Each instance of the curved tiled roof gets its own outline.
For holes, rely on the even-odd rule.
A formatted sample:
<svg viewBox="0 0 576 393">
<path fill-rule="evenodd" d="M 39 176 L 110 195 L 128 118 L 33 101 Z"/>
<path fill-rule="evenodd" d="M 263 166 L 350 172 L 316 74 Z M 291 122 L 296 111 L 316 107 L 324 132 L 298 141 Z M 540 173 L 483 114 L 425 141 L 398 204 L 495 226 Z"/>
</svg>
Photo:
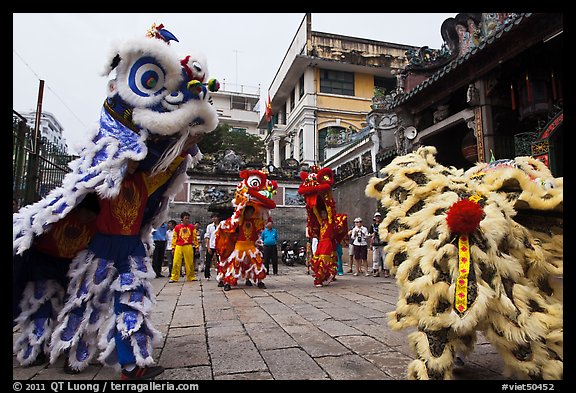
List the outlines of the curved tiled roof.
<svg viewBox="0 0 576 393">
<path fill-rule="evenodd" d="M 533 13 L 519 13 L 513 18 L 493 31 L 476 46 L 474 47 L 464 55 L 455 59 L 437 71 L 424 81 L 419 84 L 407 93 L 399 95 L 396 97 L 391 106 L 393 108 L 405 102 L 447 75 L 452 71 L 482 50 L 493 43 L 496 40 L 522 22 L 526 18 L 530 17 Z"/>
</svg>

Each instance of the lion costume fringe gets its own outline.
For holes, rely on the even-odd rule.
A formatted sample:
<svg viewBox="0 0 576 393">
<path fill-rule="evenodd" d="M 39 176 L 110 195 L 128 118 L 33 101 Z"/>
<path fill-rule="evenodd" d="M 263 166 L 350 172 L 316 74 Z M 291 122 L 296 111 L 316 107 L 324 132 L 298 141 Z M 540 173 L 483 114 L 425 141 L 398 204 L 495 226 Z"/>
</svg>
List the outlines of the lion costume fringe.
<svg viewBox="0 0 576 393">
<path fill-rule="evenodd" d="M 186 182 L 186 170 L 200 160 L 202 155 L 194 141 L 198 137 L 215 129 L 218 124 L 218 116 L 208 93 L 219 89 L 217 80 L 205 81 L 207 71 L 204 56 L 198 53 L 180 57 L 169 46 L 169 41 L 177 39 L 161 25 L 154 24 L 145 36 L 119 42 L 106 59 L 103 75 L 110 76 L 107 96 L 102 108 L 100 121 L 86 141 L 79 158 L 70 163 L 71 172 L 66 175 L 61 186 L 56 188 L 41 200 L 25 207 L 13 215 L 13 253 L 16 261 L 35 247 L 41 235 L 55 235 L 53 230 L 89 196 L 97 196 L 99 208 L 98 221 L 105 210 L 110 219 L 102 218 L 100 228 L 69 257 L 68 282 L 63 284 L 44 276 L 18 285 L 24 288 L 17 323 L 21 333 L 14 343 L 13 350 L 22 365 L 30 365 L 40 353 L 49 355 L 51 364 L 61 355 L 65 356 L 70 369 L 74 372 L 83 370 L 97 354 L 101 363 L 117 368 L 129 363 L 142 367 L 154 364 L 153 346 L 161 341 L 163 335 L 152 326 L 151 311 L 155 298 L 150 279 L 154 277 L 147 251 L 153 249 L 151 230 L 167 220 L 169 201 Z M 40 258 L 36 256 L 24 261 L 32 265 L 40 264 Z M 118 343 L 122 344 L 123 364 L 119 356 Z M 138 171 L 129 174 L 129 167 L 135 164 Z M 16 277 L 13 282 L 25 281 L 26 277 Z M 64 245 L 71 240 L 60 236 Z"/>
<path fill-rule="evenodd" d="M 408 367 L 408 379 L 451 379 L 454 355 L 457 351 L 467 354 L 473 350 L 477 330 L 481 331 L 502 356 L 506 375 L 522 379 L 563 379 L 563 311 L 562 288 L 563 264 L 563 178 L 554 178 L 543 163 L 529 156 L 478 164 L 466 171 L 438 164 L 435 159 L 436 148 L 427 146 L 395 159 L 379 172 L 379 177 L 370 179 L 365 191 L 366 195 L 378 200 L 387 213 L 379 228 L 388 243 L 386 263 L 396 277 L 400 290 L 396 310 L 389 314 L 389 326 L 396 330 L 414 326 L 418 330 L 407 337 L 416 357 Z"/>
</svg>

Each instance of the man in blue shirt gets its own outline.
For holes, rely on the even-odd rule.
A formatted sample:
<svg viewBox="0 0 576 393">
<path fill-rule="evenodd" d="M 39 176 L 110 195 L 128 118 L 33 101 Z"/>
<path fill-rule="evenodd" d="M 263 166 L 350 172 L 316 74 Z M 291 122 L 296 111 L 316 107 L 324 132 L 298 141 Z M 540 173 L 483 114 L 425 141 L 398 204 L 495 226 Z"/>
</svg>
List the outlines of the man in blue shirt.
<svg viewBox="0 0 576 393">
<path fill-rule="evenodd" d="M 267 222 L 266 227 L 261 234 L 261 238 L 263 242 L 263 263 L 268 273 L 270 261 L 272 261 L 273 273 L 274 275 L 278 274 L 278 263 L 277 240 L 278 239 L 277 230 L 273 227 L 273 223 L 271 220 Z"/>
<path fill-rule="evenodd" d="M 164 257 L 166 248 L 166 237 L 167 225 L 164 221 L 157 229 L 153 230 L 152 235 L 155 246 L 152 258 L 152 267 L 156 274 L 156 278 L 165 277 L 161 273 L 162 266 L 164 261 Z"/>
</svg>

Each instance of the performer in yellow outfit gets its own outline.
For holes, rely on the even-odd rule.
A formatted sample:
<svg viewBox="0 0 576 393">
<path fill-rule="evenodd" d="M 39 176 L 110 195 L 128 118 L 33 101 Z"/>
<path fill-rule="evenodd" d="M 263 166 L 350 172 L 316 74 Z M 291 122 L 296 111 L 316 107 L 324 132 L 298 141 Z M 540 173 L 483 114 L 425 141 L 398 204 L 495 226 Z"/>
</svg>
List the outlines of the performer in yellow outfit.
<svg viewBox="0 0 576 393">
<path fill-rule="evenodd" d="M 172 241 L 172 249 L 174 250 L 174 254 L 170 282 L 175 282 L 179 281 L 181 268 L 182 258 L 184 258 L 186 273 L 186 281 L 195 281 L 197 280 L 194 269 L 194 252 L 193 247 L 199 248 L 198 239 L 195 226 L 190 223 L 190 214 L 184 211 L 181 215 L 182 223 L 177 225 L 174 229 Z"/>
</svg>

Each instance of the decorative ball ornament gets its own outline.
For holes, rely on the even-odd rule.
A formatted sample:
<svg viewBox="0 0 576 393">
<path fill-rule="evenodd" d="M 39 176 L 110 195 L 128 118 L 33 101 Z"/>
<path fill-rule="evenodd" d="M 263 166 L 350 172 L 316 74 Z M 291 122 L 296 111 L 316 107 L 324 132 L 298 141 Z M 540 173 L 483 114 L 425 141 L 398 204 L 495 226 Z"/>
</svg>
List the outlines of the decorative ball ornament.
<svg viewBox="0 0 576 393">
<path fill-rule="evenodd" d="M 472 233 L 478 228 L 483 216 L 483 210 L 479 204 L 469 199 L 463 199 L 453 204 L 448 210 L 446 220 L 449 227 L 452 232 L 462 234 Z"/>
<path fill-rule="evenodd" d="M 193 81 L 188 82 L 187 86 L 190 93 L 198 95 L 201 93 L 202 93 L 202 84 L 201 82 L 196 80 L 191 80 Z"/>
<path fill-rule="evenodd" d="M 219 90 L 220 88 L 220 84 L 218 80 L 214 79 L 210 79 L 208 82 L 207 87 L 208 85 L 208 90 L 211 92 L 215 92 Z"/>
</svg>

